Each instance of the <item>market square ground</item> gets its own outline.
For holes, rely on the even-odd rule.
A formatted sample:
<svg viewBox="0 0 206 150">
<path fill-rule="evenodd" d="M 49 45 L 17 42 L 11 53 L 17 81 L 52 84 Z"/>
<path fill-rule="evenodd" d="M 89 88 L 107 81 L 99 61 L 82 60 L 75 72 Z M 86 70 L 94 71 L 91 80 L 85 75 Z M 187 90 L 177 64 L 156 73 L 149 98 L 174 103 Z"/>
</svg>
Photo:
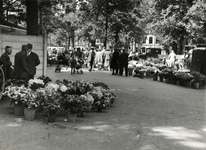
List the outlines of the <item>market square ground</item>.
<svg viewBox="0 0 206 150">
<path fill-rule="evenodd" d="M 60 80 L 67 79 L 74 80 L 101 81 L 107 84 L 116 95 L 117 98 L 113 106 L 101 113 L 93 112 L 87 113 L 85 118 L 79 118 L 75 124 L 69 124 L 65 122 L 62 114 L 59 114 L 57 122 L 47 124 L 44 118 L 40 113 L 35 121 L 27 121 L 14 115 L 13 106 L 10 106 L 7 100 L 0 101 L 0 150 L 176 150 L 202 150 L 206 149 L 206 94 L 205 89 L 196 90 L 151 80 L 152 79 L 143 79 L 131 77 L 112 76 L 111 73 L 102 71 L 86 72 L 83 74 L 70 75 L 70 72 L 54 73 L 54 67 L 49 67 L 46 74 L 54 80 Z"/>
</svg>

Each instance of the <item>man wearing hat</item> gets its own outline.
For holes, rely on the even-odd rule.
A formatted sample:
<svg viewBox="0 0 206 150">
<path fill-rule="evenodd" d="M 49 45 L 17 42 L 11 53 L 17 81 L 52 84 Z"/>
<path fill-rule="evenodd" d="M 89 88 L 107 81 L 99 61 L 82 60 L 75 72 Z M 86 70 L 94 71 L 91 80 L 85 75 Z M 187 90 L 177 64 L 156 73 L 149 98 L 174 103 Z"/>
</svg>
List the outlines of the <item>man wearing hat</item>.
<svg viewBox="0 0 206 150">
<path fill-rule="evenodd" d="M 23 45 L 22 46 L 22 50 L 19 52 L 15 54 L 15 58 L 14 65 L 15 63 L 14 72 L 14 79 L 19 79 L 28 81 L 29 77 L 29 68 L 28 70 L 29 66 L 28 68 L 27 54 L 26 56 L 28 48 L 26 44 L 25 44 Z"/>
<path fill-rule="evenodd" d="M 29 67 L 29 79 L 34 79 L 34 77 L 36 73 L 36 65 L 37 67 L 40 63 L 39 57 L 36 53 L 32 52 L 33 45 L 29 43 L 28 42 L 27 47 L 28 47 L 27 56 Z"/>
</svg>

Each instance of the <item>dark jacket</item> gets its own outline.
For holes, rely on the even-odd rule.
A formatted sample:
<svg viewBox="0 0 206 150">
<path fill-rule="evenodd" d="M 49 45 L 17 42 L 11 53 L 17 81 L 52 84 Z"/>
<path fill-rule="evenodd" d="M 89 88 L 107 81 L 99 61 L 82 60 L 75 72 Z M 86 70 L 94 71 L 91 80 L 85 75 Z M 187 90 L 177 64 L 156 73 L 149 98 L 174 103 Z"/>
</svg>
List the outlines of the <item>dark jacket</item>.
<svg viewBox="0 0 206 150">
<path fill-rule="evenodd" d="M 39 58 L 37 54 L 33 52 L 32 51 L 28 57 L 27 56 L 29 69 L 29 74 L 33 76 L 36 74 L 36 65 L 37 67 L 40 63 L 40 62 Z"/>
<path fill-rule="evenodd" d="M 5 80 L 11 79 L 12 77 L 12 70 L 11 66 L 12 64 L 10 60 L 10 58 L 7 53 L 3 53 L 5 54 L 2 54 L 1 59 L 3 66 L 2 68 L 4 72 L 5 78 Z"/>
<path fill-rule="evenodd" d="M 15 79 L 19 79 L 28 80 L 29 78 L 29 73 L 27 56 L 25 51 L 21 51 L 17 53 L 16 52 L 15 58 L 14 77 Z"/>
<path fill-rule="evenodd" d="M 119 52 L 117 52 L 115 51 L 112 56 L 111 62 L 111 66 L 109 66 L 113 69 L 118 69 L 119 57 Z"/>
<path fill-rule="evenodd" d="M 120 65 L 123 66 L 128 65 L 128 53 L 122 52 L 124 53 L 120 54 L 119 61 Z"/>
</svg>

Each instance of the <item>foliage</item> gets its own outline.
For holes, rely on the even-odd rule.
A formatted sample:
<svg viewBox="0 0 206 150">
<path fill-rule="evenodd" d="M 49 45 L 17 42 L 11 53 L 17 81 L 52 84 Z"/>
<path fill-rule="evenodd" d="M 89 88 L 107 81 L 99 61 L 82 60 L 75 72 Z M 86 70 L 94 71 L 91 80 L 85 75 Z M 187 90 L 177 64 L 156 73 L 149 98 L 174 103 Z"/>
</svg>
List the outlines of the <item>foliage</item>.
<svg viewBox="0 0 206 150">
<path fill-rule="evenodd" d="M 109 90 L 109 89 L 108 85 L 102 82 L 94 82 L 93 85 L 95 87 L 101 86 L 103 88 L 107 90 Z"/>
<path fill-rule="evenodd" d="M 48 77 L 45 76 L 41 76 L 36 79 L 38 79 L 43 80 L 44 84 L 46 84 L 52 81 L 52 79 Z"/>
<path fill-rule="evenodd" d="M 174 74 L 177 80 L 189 81 L 193 79 L 193 76 L 191 74 L 183 72 L 177 72 Z"/>
<path fill-rule="evenodd" d="M 28 86 L 34 91 L 35 91 L 39 88 L 43 88 L 44 86 L 44 81 L 40 79 L 30 79 L 28 82 Z"/>
<path fill-rule="evenodd" d="M 61 103 L 63 106 L 66 112 L 78 113 L 79 112 L 83 109 L 83 101 L 80 100 L 80 96 L 79 95 L 75 95 L 65 94 L 63 98 L 62 99 Z"/>
<path fill-rule="evenodd" d="M 38 94 L 36 92 L 32 91 L 25 96 L 25 101 L 24 106 L 28 108 L 36 108 L 40 106 L 40 102 L 39 99 L 37 99 Z"/>
<path fill-rule="evenodd" d="M 16 85 L 11 85 L 6 87 L 4 92 L 3 95 L 8 97 L 10 100 L 11 104 L 24 104 L 25 102 L 25 100 L 28 95 L 29 94 L 33 91 L 31 89 L 26 87 L 23 85 L 20 86 Z"/>
<path fill-rule="evenodd" d="M 193 81 L 199 83 L 206 84 L 206 76 L 200 73 L 201 72 L 194 71 L 192 72 L 191 73 L 192 77 L 193 75 Z"/>
</svg>

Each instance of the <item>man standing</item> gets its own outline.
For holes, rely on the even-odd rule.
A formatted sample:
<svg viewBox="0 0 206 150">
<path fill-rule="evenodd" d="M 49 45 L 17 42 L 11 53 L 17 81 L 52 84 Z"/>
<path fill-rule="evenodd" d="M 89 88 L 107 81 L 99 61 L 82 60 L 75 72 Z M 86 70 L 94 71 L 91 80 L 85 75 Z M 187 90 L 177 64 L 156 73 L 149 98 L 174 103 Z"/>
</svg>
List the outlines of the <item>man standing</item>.
<svg viewBox="0 0 206 150">
<path fill-rule="evenodd" d="M 20 52 L 16 53 L 15 58 L 14 76 L 15 79 L 20 79 L 28 81 L 29 79 L 29 69 L 27 57 L 27 45 L 23 44 L 25 45 L 22 45 L 22 50 Z"/>
<path fill-rule="evenodd" d="M 123 49 L 123 53 L 120 54 L 119 62 L 120 64 L 120 75 L 123 75 L 123 69 L 125 69 L 125 75 L 128 76 L 128 53 L 125 52 L 125 49 Z"/>
<path fill-rule="evenodd" d="M 117 75 L 118 73 L 119 67 L 118 62 L 119 64 L 119 53 L 118 49 L 115 49 L 115 50 L 112 55 L 111 64 L 111 68 L 113 69 L 112 74 L 113 75 Z"/>
<path fill-rule="evenodd" d="M 91 53 L 90 51 L 88 59 L 90 64 L 90 68 L 89 71 L 93 71 L 92 70 L 94 63 L 95 59 L 95 55 L 96 55 L 94 51 L 94 48 L 92 48 Z"/>
<path fill-rule="evenodd" d="M 28 42 L 27 47 L 28 47 L 27 56 L 29 67 L 29 79 L 34 79 L 34 77 L 36 73 L 36 65 L 37 67 L 40 63 L 39 57 L 36 53 L 32 52 L 33 45 L 29 43 Z"/>
<path fill-rule="evenodd" d="M 12 52 L 12 47 L 10 46 L 6 46 L 5 48 L 5 52 L 6 53 L 2 54 L 1 59 L 3 66 L 2 68 L 4 72 L 5 78 L 5 80 L 11 79 L 12 78 L 13 70 L 14 69 L 12 65 L 12 62 L 10 60 L 9 54 L 10 56 Z"/>
</svg>

